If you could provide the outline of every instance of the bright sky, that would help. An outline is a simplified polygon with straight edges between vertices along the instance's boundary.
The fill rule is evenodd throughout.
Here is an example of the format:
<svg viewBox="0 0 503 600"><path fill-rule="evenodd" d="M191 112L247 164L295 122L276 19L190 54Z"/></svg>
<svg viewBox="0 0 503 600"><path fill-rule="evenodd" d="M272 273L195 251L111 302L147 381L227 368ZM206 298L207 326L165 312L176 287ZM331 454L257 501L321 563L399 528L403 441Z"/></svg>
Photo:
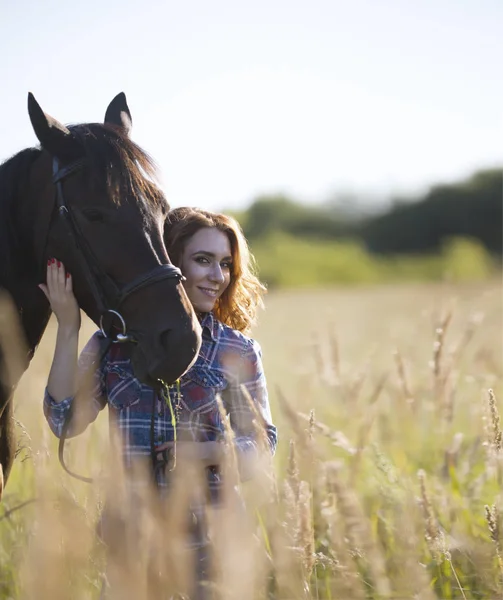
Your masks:
<svg viewBox="0 0 503 600"><path fill-rule="evenodd" d="M340 190L383 195L392 191L411 192L432 183L465 177L478 168L502 164L503 78L500 73L503 56L503 2L499 0L351 0L88 0L81 2L46 0L0 0L0 77L1 85L0 159L36 142L26 110L27 91L32 91L44 110L64 123L102 121L107 104L119 91L125 91L134 121L133 138L154 157L160 167L164 189L172 205L192 204L213 209L247 206L257 194L283 192L305 201L325 200Z"/></svg>

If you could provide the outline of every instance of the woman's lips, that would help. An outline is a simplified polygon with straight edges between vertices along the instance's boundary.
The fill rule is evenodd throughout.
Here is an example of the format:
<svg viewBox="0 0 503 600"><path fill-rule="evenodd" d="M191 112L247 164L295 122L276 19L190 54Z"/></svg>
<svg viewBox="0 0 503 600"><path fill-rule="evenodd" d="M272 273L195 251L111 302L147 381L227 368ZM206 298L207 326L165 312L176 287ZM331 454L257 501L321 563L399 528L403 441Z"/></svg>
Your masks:
<svg viewBox="0 0 503 600"><path fill-rule="evenodd" d="M199 290L206 295L212 298L216 298L218 295L218 290L212 289L210 288L198 287Z"/></svg>

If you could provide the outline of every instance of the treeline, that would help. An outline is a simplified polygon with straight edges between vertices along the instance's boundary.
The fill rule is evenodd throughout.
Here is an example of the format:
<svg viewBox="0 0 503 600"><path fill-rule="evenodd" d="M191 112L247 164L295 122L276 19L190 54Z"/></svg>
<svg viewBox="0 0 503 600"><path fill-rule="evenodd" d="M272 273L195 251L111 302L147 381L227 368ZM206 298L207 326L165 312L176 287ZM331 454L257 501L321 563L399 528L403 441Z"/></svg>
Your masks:
<svg viewBox="0 0 503 600"><path fill-rule="evenodd" d="M262 277L271 285L315 285L325 283L371 281L408 278L413 279L469 279L488 276L499 266L503 253L503 169L479 171L468 179L459 183L432 187L423 197L415 200L394 200L388 209L379 214L368 215L363 211L351 210L351 205L334 202L315 206L303 204L284 196L260 197L246 211L236 214L258 260ZM296 273L290 263L295 263Z"/></svg>
<svg viewBox="0 0 503 600"><path fill-rule="evenodd" d="M279 231L296 236L321 240L339 240L350 237L359 239L370 252L378 254L409 254L438 252L446 239L453 237L467 237L478 240L490 253L501 256L503 252L502 226L503 222L503 170L494 169L479 172L466 181L453 185L434 186L424 197L415 201L395 200L391 208L382 214L366 217L353 214L347 217L346 210L335 203L313 206L305 205L283 196L260 197L246 211L238 215L248 239L253 242L267 237L270 233Z"/></svg>

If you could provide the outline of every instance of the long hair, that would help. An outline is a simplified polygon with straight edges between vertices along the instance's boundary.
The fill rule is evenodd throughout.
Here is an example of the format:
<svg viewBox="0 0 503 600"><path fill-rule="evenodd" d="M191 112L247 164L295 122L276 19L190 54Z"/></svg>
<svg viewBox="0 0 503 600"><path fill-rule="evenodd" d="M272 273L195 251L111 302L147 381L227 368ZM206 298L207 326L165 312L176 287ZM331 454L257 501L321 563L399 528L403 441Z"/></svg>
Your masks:
<svg viewBox="0 0 503 600"><path fill-rule="evenodd" d="M266 289L255 273L255 262L241 228L235 219L226 215L212 212L197 208L181 207L169 211L165 224L164 237L166 248L173 263L180 267L185 246L189 239L199 230L203 228L215 228L227 235L231 246L232 262L230 282L223 294L217 301L213 312L216 318L223 323L246 334L255 322L258 308L263 306L263 299Z"/></svg>

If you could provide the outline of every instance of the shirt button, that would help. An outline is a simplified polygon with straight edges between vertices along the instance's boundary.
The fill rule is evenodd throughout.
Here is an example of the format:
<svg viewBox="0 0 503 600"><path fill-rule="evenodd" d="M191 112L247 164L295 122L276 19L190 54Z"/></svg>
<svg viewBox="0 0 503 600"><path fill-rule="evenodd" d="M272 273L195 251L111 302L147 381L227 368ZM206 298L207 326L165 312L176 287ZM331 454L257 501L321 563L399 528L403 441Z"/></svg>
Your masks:
<svg viewBox="0 0 503 600"><path fill-rule="evenodd" d="M204 377L203 379L203 383L207 383L208 380L207 377Z"/></svg>

